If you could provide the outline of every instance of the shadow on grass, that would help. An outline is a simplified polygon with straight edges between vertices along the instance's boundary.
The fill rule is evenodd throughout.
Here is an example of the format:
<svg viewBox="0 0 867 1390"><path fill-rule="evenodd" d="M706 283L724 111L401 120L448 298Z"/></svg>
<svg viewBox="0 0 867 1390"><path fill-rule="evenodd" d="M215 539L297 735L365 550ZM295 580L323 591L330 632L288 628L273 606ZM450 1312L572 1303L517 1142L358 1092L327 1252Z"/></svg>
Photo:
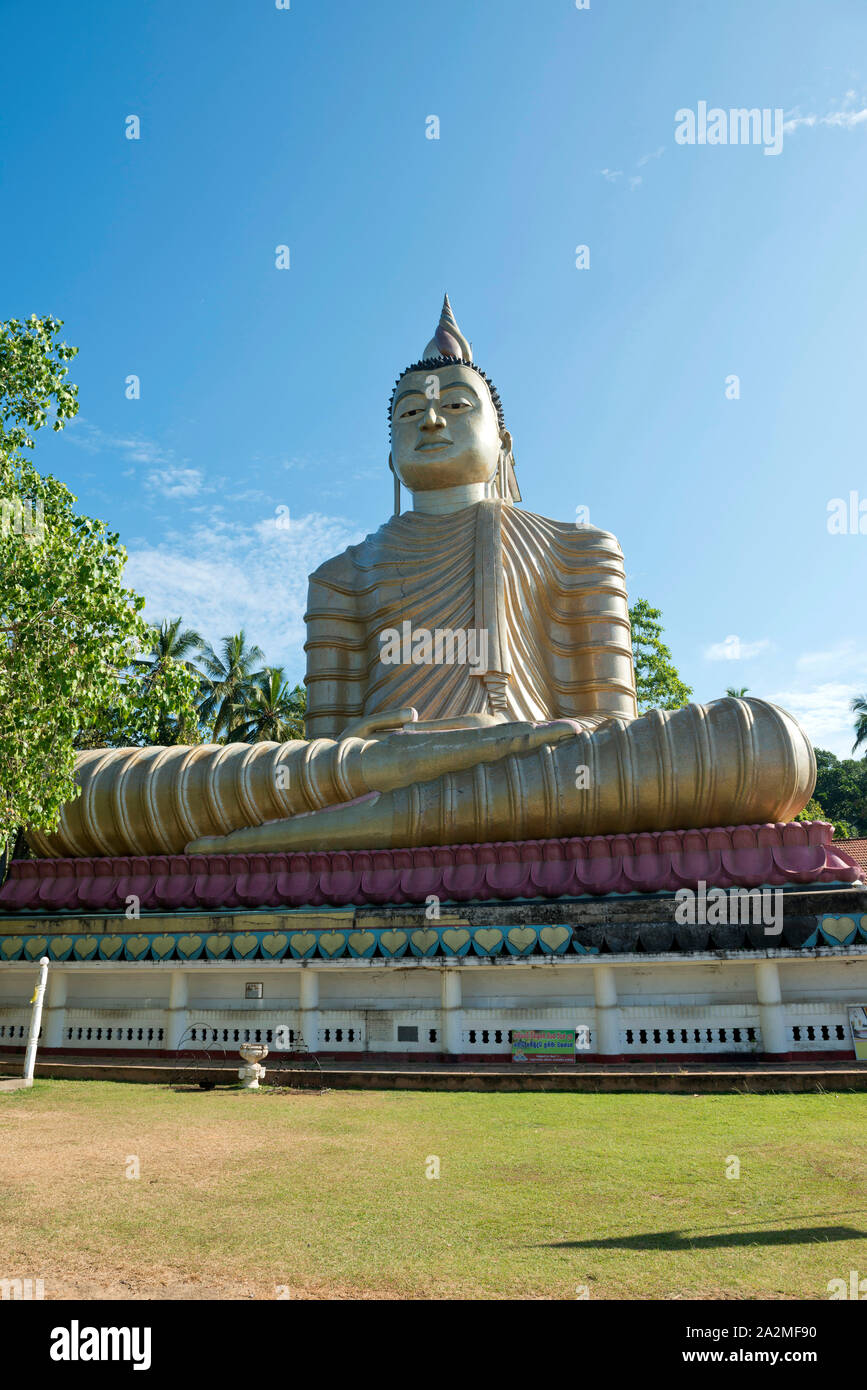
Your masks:
<svg viewBox="0 0 867 1390"><path fill-rule="evenodd" d="M865 1238L867 1232L843 1226L816 1226L779 1230L749 1231L689 1236L678 1230L578 1241L560 1241L530 1248L601 1250L610 1249L643 1251L662 1250L687 1250L759 1245L788 1245L845 1241Z"/></svg>

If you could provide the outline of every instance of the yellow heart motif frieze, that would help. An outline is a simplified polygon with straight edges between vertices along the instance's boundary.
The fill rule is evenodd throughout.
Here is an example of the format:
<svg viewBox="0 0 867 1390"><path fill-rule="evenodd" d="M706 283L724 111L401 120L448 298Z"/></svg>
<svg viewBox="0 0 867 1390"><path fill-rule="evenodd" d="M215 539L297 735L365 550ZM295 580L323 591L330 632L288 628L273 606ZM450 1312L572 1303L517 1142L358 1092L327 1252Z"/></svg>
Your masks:
<svg viewBox="0 0 867 1390"><path fill-rule="evenodd" d="M22 937L5 937L0 944L0 953L7 958L10 958L20 950L22 943Z"/></svg>
<svg viewBox="0 0 867 1390"><path fill-rule="evenodd" d="M520 951L528 950L536 941L536 933L534 929L530 927L517 927L511 929L508 933L508 941Z"/></svg>
<svg viewBox="0 0 867 1390"><path fill-rule="evenodd" d="M233 940L233 951L245 958L253 953L258 944L258 939L253 933L243 933L235 936Z"/></svg>
<svg viewBox="0 0 867 1390"><path fill-rule="evenodd" d="M316 938L314 934L309 932L295 932L290 934L290 948L297 956L302 957L316 945Z"/></svg>
<svg viewBox="0 0 867 1390"><path fill-rule="evenodd" d="M330 957L334 955L339 949L345 945L346 938L344 933L325 932L319 935L318 942L320 950Z"/></svg>
<svg viewBox="0 0 867 1390"><path fill-rule="evenodd" d="M142 934L127 936L126 945L127 954L134 959L139 959L145 954L150 945L150 938Z"/></svg>
<svg viewBox="0 0 867 1390"><path fill-rule="evenodd" d="M539 937L542 944L555 951L565 943L571 936L570 929L565 926L547 926L540 928Z"/></svg>
<svg viewBox="0 0 867 1390"><path fill-rule="evenodd" d="M165 934L153 938L151 945L153 954L156 958L161 959L167 958L175 948L175 937Z"/></svg>
<svg viewBox="0 0 867 1390"><path fill-rule="evenodd" d="M221 955L227 951L231 945L231 938L227 935L214 934L208 937L206 943L206 950L216 957Z"/></svg>
<svg viewBox="0 0 867 1390"><path fill-rule="evenodd" d="M179 954L183 957L188 959L198 952L202 945L202 937L195 934L185 934L178 939L177 946Z"/></svg>
<svg viewBox="0 0 867 1390"><path fill-rule="evenodd" d="M51 938L50 948L53 955L58 959L63 957L71 948L74 940L68 936L60 936Z"/></svg>
<svg viewBox="0 0 867 1390"><path fill-rule="evenodd" d="M847 915L838 918L826 917L821 918L821 927L826 934L839 942L843 942L856 928L855 920Z"/></svg>
<svg viewBox="0 0 867 1390"><path fill-rule="evenodd" d="M101 954L106 958L111 958L123 949L124 942L124 938L120 936L103 936L101 940Z"/></svg>
<svg viewBox="0 0 867 1390"><path fill-rule="evenodd" d="M482 928L476 930L474 934L474 940L486 951L490 952L502 944L503 939L503 935L500 930L493 928Z"/></svg>
<svg viewBox="0 0 867 1390"><path fill-rule="evenodd" d="M436 931L428 929L429 930L418 930L412 933L411 938L412 944L425 955L435 946L439 939Z"/></svg>
<svg viewBox="0 0 867 1390"><path fill-rule="evenodd" d="M385 951L390 954L394 954L407 944L407 932L388 930L382 932L380 936L380 942Z"/></svg>
<svg viewBox="0 0 867 1390"><path fill-rule="evenodd" d="M73 952L76 957L81 960L88 959L94 955L98 949L99 942L97 937L89 936L76 939L74 943Z"/></svg>
<svg viewBox="0 0 867 1390"><path fill-rule="evenodd" d="M282 933L269 933L262 938L262 946L265 953L270 956L274 956L285 950L288 943L288 937Z"/></svg>
<svg viewBox="0 0 867 1390"><path fill-rule="evenodd" d="M448 929L442 932L443 943L454 953L458 953L470 941L470 932L464 929Z"/></svg>
<svg viewBox="0 0 867 1390"><path fill-rule="evenodd" d="M46 952L48 944L46 937L37 937L26 939L24 948L25 954L32 960L39 958Z"/></svg>
<svg viewBox="0 0 867 1390"><path fill-rule="evenodd" d="M349 944L352 950L361 955L368 951L375 945L376 939L373 933L365 931L350 934L349 939Z"/></svg>

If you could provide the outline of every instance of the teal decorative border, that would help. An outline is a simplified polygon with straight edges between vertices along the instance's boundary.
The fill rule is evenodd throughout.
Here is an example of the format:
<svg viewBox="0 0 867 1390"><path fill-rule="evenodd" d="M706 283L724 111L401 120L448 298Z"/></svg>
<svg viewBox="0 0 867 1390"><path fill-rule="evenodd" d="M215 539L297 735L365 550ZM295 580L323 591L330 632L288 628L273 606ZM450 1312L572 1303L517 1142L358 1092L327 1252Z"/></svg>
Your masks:
<svg viewBox="0 0 867 1390"><path fill-rule="evenodd" d="M177 932L114 934L64 934L0 937L0 961L37 960L46 953L52 961L179 961L208 960L265 961L322 959L327 962L344 958L397 960L408 955L421 959L474 955L489 958L504 954L519 958L533 955L598 954L598 947L586 947L576 942L569 926L543 924L520 926L429 925L403 928L369 928L362 926L338 929L282 930L276 928L255 932L185 930Z"/></svg>
<svg viewBox="0 0 867 1390"><path fill-rule="evenodd" d="M484 958L598 954L598 948L579 945L570 926L553 924L464 926L432 923L413 927L397 928L356 926L285 930L273 926L267 931L205 931L186 926L183 931L88 934L64 933L0 936L0 962L36 961L45 954L54 962L99 960L108 962L221 960L250 961L372 959L395 961L407 956L422 959L475 956ZM802 950L821 946L842 947L867 942L867 914L822 914L815 932L802 944Z"/></svg>

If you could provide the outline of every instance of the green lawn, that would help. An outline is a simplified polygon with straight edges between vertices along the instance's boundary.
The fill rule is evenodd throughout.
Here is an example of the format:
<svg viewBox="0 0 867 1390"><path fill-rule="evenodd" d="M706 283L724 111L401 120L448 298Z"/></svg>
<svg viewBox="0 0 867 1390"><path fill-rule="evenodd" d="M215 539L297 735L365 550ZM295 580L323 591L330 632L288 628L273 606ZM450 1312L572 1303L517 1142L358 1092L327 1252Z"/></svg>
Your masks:
<svg viewBox="0 0 867 1390"><path fill-rule="evenodd" d="M42 1081L31 1091L0 1094L0 1277L43 1277L47 1296L204 1297L289 1297L572 1298L585 1285L591 1298L828 1298L827 1282L856 1269L867 1276L867 1095L698 1096L351 1092L303 1093L178 1092L146 1085ZM728 1156L740 1159L740 1179L725 1177ZM440 1178L425 1177L431 1155L440 1158ZM138 1156L140 1178L124 1176L129 1157Z"/></svg>

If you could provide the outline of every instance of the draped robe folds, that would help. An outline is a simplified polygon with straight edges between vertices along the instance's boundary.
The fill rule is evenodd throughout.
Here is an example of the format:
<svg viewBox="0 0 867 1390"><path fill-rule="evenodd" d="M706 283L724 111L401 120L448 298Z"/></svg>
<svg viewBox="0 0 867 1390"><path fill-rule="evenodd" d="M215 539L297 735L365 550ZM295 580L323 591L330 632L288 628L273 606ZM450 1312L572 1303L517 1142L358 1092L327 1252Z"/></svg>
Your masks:
<svg viewBox="0 0 867 1390"><path fill-rule="evenodd" d="M446 516L412 512L391 519L375 533L322 565L311 577L308 596L307 641L308 738L335 737L356 718L413 705L422 720L486 713L513 721L543 721L571 716L594 724L613 715L632 719L637 713L623 557L615 536L591 527L558 522L489 499ZM413 633L444 631L483 634L486 670L477 675L469 662L390 660L383 634L409 631Z"/></svg>

